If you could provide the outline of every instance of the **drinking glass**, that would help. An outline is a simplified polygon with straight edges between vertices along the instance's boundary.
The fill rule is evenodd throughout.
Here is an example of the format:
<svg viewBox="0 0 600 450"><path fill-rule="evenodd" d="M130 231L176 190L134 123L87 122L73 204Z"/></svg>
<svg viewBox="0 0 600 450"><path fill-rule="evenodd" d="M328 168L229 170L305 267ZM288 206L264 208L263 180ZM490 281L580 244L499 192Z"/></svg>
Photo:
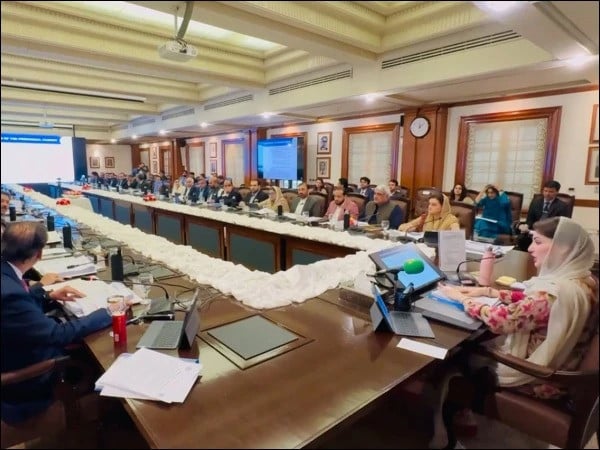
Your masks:
<svg viewBox="0 0 600 450"><path fill-rule="evenodd" d="M154 279L152 273L140 273L138 277L138 282L140 283L138 286L138 290L142 299L142 304L146 304L150 303L150 299L149 301L148 296L154 282Z"/></svg>
<svg viewBox="0 0 600 450"><path fill-rule="evenodd" d="M389 229L390 225L389 220L382 220L380 226L381 224L381 229L382 227L384 237L387 236L387 230Z"/></svg>
<svg viewBox="0 0 600 450"><path fill-rule="evenodd" d="M310 213L309 211L302 211L301 213L301 217L304 222L308 222L309 221Z"/></svg>

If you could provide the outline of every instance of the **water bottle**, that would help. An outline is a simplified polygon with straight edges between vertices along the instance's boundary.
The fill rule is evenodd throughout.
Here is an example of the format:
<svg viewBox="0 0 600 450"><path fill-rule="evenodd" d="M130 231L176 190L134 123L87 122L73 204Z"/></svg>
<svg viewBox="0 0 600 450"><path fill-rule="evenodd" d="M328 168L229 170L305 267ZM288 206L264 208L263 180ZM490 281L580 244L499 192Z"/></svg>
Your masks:
<svg viewBox="0 0 600 450"><path fill-rule="evenodd" d="M123 281L124 277L123 259L122 257L121 248L118 248L117 252L111 255L110 257L111 275L111 279L117 281Z"/></svg>
<svg viewBox="0 0 600 450"><path fill-rule="evenodd" d="M495 259L495 255L493 251L493 247L491 245L487 246L485 251L480 262L478 282L480 286L490 286Z"/></svg>
<svg viewBox="0 0 600 450"><path fill-rule="evenodd" d="M344 230L348 230L350 225L350 215L348 211L346 210L344 214L343 221L343 228Z"/></svg>
<svg viewBox="0 0 600 450"><path fill-rule="evenodd" d="M277 210L277 216L280 217L282 216L283 212L283 210L282 205L278 205Z"/></svg>

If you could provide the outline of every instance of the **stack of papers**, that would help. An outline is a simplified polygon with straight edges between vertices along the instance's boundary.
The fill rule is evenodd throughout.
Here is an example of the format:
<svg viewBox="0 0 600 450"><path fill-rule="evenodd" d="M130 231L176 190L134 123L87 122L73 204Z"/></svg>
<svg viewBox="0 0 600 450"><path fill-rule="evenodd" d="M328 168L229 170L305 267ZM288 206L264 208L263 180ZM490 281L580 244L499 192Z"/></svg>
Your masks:
<svg viewBox="0 0 600 450"><path fill-rule="evenodd" d="M42 276L48 273L56 273L63 278L72 278L97 273L97 269L92 259L84 255L79 256L73 256L62 258L58 258L42 260L37 262L34 267Z"/></svg>
<svg viewBox="0 0 600 450"><path fill-rule="evenodd" d="M71 256L73 252L70 249L62 247L50 248L46 247L43 249L42 258L43 260L56 258L60 258L68 256Z"/></svg>
<svg viewBox="0 0 600 450"><path fill-rule="evenodd" d="M77 279L46 286L43 288L47 290L55 290L68 285L87 295L72 301L64 302L64 308L76 316L81 317L90 314L98 309L107 308L107 298L114 295L123 295L125 301L131 304L137 304L141 302L141 298L123 284L118 282L109 283L99 280L88 281L86 280Z"/></svg>
<svg viewBox="0 0 600 450"><path fill-rule="evenodd" d="M486 242L482 242L467 240L465 243L465 249L467 253L472 254L483 255L487 248L490 244ZM505 255L510 251L514 249L514 245L504 246L492 245L494 254L500 254Z"/></svg>
<svg viewBox="0 0 600 450"><path fill-rule="evenodd" d="M188 360L163 354L146 348L142 348L132 354L122 354L96 382L96 390L100 391L100 395L114 397L161 401L167 403L182 403L185 399L198 378L202 365L198 360Z"/></svg>
<svg viewBox="0 0 600 450"><path fill-rule="evenodd" d="M54 231L48 231L47 234L48 237L46 245L53 244L54 244L62 242L61 236L60 236L56 230L52 230Z"/></svg>

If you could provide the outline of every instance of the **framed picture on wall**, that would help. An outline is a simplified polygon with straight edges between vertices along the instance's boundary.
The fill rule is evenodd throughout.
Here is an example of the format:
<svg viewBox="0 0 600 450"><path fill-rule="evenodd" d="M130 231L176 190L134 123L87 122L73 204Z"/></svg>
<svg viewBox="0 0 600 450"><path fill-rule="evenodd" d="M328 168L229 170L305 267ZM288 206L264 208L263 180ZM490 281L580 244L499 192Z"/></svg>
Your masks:
<svg viewBox="0 0 600 450"><path fill-rule="evenodd" d="M159 169L158 160L152 160L150 170L151 174L157 174L159 173Z"/></svg>
<svg viewBox="0 0 600 450"><path fill-rule="evenodd" d="M316 158L317 166L317 177L322 178L330 178L330 174L331 172L330 170L331 158L327 157L318 157Z"/></svg>
<svg viewBox="0 0 600 450"><path fill-rule="evenodd" d="M317 134L317 154L331 154L331 142L332 132L322 132Z"/></svg>
<svg viewBox="0 0 600 450"><path fill-rule="evenodd" d="M90 158L89 156L89 164L90 168L100 168L100 157L95 156L91 156Z"/></svg>
<svg viewBox="0 0 600 450"><path fill-rule="evenodd" d="M588 157L586 167L586 173L585 184L590 185L599 185L599 146L590 146L588 150Z"/></svg>
<svg viewBox="0 0 600 450"><path fill-rule="evenodd" d="M590 144L599 144L599 134L600 128L599 123L598 104L594 104L593 109L590 134Z"/></svg>
<svg viewBox="0 0 600 450"><path fill-rule="evenodd" d="M218 174L217 161L216 159L211 159L210 162L210 173L213 174ZM216 147L216 144L215 145Z"/></svg>
<svg viewBox="0 0 600 450"><path fill-rule="evenodd" d="M217 143L215 142L210 142L209 145L209 154L210 158L217 158Z"/></svg>
<svg viewBox="0 0 600 450"><path fill-rule="evenodd" d="M113 157L106 157L104 158L105 164L105 168L115 168L115 158Z"/></svg>

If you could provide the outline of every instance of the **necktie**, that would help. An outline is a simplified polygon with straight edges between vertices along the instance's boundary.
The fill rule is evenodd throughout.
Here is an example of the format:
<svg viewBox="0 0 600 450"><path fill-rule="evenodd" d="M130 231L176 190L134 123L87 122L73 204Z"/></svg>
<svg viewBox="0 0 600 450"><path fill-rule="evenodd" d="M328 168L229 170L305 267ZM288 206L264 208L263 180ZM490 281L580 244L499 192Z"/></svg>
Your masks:
<svg viewBox="0 0 600 450"><path fill-rule="evenodd" d="M549 212L549 208L550 202L546 202L548 201L544 202L543 210L543 214L548 214Z"/></svg>
<svg viewBox="0 0 600 450"><path fill-rule="evenodd" d="M26 291L27 292L29 292L29 287L27 283L24 279L21 279L21 283Z"/></svg>

